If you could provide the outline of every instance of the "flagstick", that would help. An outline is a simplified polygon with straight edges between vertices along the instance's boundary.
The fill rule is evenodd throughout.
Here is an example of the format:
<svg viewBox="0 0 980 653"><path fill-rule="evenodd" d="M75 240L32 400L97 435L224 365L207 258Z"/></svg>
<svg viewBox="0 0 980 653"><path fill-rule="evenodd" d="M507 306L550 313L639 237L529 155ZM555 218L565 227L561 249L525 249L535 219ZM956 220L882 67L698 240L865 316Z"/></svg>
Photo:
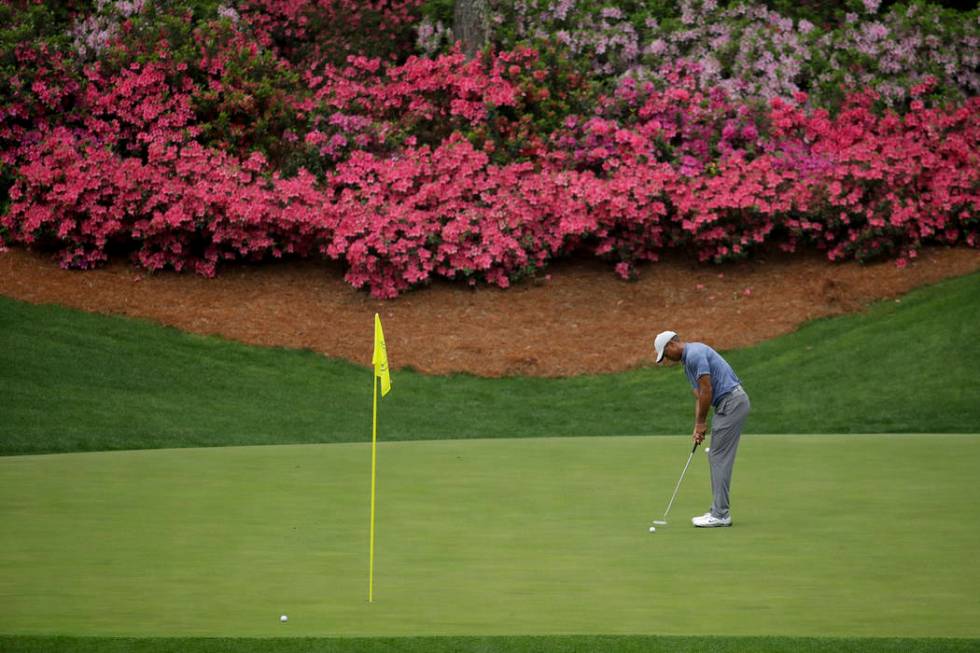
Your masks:
<svg viewBox="0 0 980 653"><path fill-rule="evenodd" d="M371 491L371 513L370 536L370 561L369 584L369 603L373 602L374 549L375 541L375 502L376 470L376 445L377 423L377 405L378 379L372 372L373 386L373 417L372 440L372 468Z"/></svg>

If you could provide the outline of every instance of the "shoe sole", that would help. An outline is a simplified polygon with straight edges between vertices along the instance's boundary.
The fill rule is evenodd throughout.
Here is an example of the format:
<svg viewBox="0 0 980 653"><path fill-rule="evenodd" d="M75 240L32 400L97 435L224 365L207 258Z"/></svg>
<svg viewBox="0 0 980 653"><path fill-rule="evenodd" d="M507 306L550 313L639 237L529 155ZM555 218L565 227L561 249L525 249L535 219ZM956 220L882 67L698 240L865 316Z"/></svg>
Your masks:
<svg viewBox="0 0 980 653"><path fill-rule="evenodd" d="M731 527L733 523L719 523L721 524L703 525L694 524L695 527L700 528L710 528L727 527Z"/></svg>

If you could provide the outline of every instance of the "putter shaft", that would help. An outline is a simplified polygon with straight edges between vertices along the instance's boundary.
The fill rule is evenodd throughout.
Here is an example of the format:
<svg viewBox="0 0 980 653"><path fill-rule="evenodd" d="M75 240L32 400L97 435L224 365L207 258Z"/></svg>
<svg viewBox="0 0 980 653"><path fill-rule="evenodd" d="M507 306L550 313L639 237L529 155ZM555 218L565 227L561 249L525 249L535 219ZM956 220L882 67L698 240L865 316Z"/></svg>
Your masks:
<svg viewBox="0 0 980 653"><path fill-rule="evenodd" d="M692 449L686 464L685 465L665 511L663 521L666 522L667 516L677 495L679 488L694 455L699 443L695 443Z"/></svg>

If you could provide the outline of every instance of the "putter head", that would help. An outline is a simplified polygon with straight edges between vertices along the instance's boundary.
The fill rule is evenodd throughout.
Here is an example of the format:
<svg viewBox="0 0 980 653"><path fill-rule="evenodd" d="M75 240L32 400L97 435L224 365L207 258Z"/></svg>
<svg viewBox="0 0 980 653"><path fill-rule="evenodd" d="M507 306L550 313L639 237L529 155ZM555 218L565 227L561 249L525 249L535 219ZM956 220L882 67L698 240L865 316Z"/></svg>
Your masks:
<svg viewBox="0 0 980 653"><path fill-rule="evenodd" d="M663 520L654 520L653 523L655 525L660 525L664 526L667 525L667 522Z"/></svg>

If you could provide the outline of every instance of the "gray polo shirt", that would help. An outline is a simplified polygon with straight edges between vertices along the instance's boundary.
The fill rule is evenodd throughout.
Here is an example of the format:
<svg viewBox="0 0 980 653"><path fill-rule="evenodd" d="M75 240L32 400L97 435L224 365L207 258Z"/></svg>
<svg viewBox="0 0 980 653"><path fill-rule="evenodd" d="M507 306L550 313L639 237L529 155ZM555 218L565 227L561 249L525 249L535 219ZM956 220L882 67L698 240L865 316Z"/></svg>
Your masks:
<svg viewBox="0 0 980 653"><path fill-rule="evenodd" d="M698 390L698 379L705 374L710 374L712 390L712 405L716 408L722 399L741 383L731 367L716 351L702 343L691 342L685 343L682 358L686 375L693 389Z"/></svg>

